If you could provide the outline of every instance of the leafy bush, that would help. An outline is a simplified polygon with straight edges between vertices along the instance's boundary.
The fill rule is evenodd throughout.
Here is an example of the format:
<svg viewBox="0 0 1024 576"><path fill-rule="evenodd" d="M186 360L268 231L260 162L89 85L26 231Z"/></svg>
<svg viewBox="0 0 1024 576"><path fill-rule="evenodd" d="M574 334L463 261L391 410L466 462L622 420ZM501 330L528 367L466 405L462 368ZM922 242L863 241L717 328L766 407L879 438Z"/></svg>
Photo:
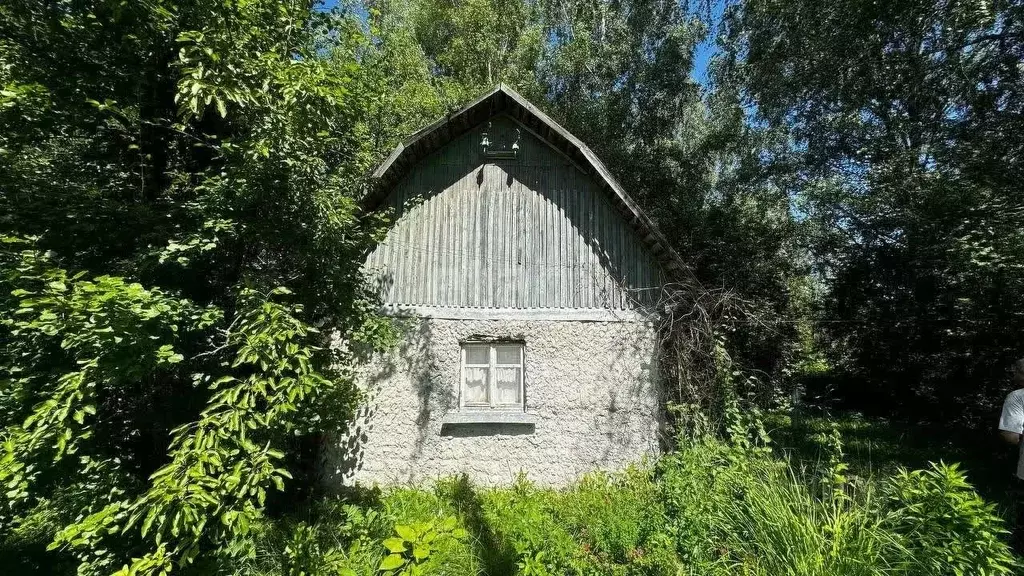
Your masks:
<svg viewBox="0 0 1024 576"><path fill-rule="evenodd" d="M218 570L248 576L313 576L346 574L373 575L384 552L381 542L393 528L393 523L373 507L364 507L333 499L316 503L309 509L290 517L274 520L265 519L254 525L250 535L251 541L242 547L255 551L252 555L220 565ZM198 575L216 570L208 567L197 571Z"/></svg>
<svg viewBox="0 0 1024 576"><path fill-rule="evenodd" d="M465 529L457 527L457 520L450 516L438 521L433 520L409 525L395 525L395 536L385 539L383 543L388 552L378 567L378 571L387 576L419 576L427 573L428 565L436 559L436 553L448 538L459 540L465 539L467 533Z"/></svg>
<svg viewBox="0 0 1024 576"><path fill-rule="evenodd" d="M870 490L846 498L816 497L810 487L785 471L768 468L756 471L756 482L750 483L748 491L731 506L721 509L716 516L723 542L733 560L743 565L747 573L770 575L782 574L819 575L871 575L898 572L905 567L906 554L898 538L884 529Z"/></svg>
<svg viewBox="0 0 1024 576"><path fill-rule="evenodd" d="M0 181L0 485L0 542L37 544L24 527L46 528L51 566L73 558L79 574L158 574L252 556L250 535L273 505L300 494L303 482L290 480L305 471L295 443L340 430L359 402L350 374L359 351L384 343L389 321L376 315L375 297L358 272L366 250L379 232L380 217L357 214L373 143L362 135L378 100L364 90L365 74L355 46L368 37L355 16L322 14L310 4L271 0L48 3L19 0L0 4Z"/></svg>
<svg viewBox="0 0 1024 576"><path fill-rule="evenodd" d="M489 530L494 536L494 549L497 556L505 561L507 573L516 572L536 576L572 573L581 560L582 548L576 539L555 515L560 495L556 491L539 489L527 480L524 476L520 476L512 487L502 490L491 490L482 495L483 515Z"/></svg>
<svg viewBox="0 0 1024 576"><path fill-rule="evenodd" d="M480 562L468 537L468 532L463 524L457 521L457 511L450 501L442 497L438 491L427 491L400 487L385 494L382 499L382 513L389 526L388 532L379 539L377 545L381 554L372 566L373 571L393 572L398 575L404 569L411 570L405 574L472 574L480 572ZM402 565L382 564L386 558L397 554L403 561ZM396 536L403 540L402 552L397 552ZM416 557L418 547L420 556Z"/></svg>
<svg viewBox="0 0 1024 576"><path fill-rule="evenodd" d="M585 475L576 485L560 496L557 517L583 544L587 560L597 566L612 564L627 564L644 557L649 540L665 528L665 514L651 470L644 468L630 468L619 474L596 473Z"/></svg>
<svg viewBox="0 0 1024 576"><path fill-rule="evenodd" d="M280 519L257 518L245 538L221 556L197 560L190 573L230 572L249 576L356 576L486 574L490 576L666 576L680 574L722 576L740 573L759 576L1010 574L1019 566L1002 539L1006 532L993 507L978 496L957 466L935 465L926 470L906 471L876 481L847 473L840 435L834 432L819 439L827 451L819 465L802 472L760 445L698 438L661 458L653 469L638 467L615 473L595 472L563 490L537 487L522 476L510 487L480 489L471 485L466 477L442 480L432 489L406 487L324 499ZM64 522L53 517L58 506L44 505L11 531L11 537L38 548L46 526ZM31 566L31 556L16 566Z"/></svg>
<svg viewBox="0 0 1024 576"><path fill-rule="evenodd" d="M810 476L800 473L784 461L770 457L762 450L744 448L711 439L700 440L659 461L658 481L676 548L693 573L702 574L826 575L831 574L1010 574L1017 565L1001 536L1005 531L993 508L976 494L957 467L935 466L930 470L906 472L878 481L847 476L840 438L836 433L823 435L823 443L832 450Z"/></svg>
<svg viewBox="0 0 1024 576"><path fill-rule="evenodd" d="M333 498L318 503L297 515L276 521L265 521L255 526L252 546L257 552L245 561L222 565L221 570L251 576L362 576L454 574L478 573L478 564L466 539L467 533L455 517L448 514L441 500L429 492L403 489L392 491L379 501L357 505Z"/></svg>
<svg viewBox="0 0 1024 576"><path fill-rule="evenodd" d="M719 534L715 530L715 517L722 510L734 504L736 499L743 494L750 483L750 475L744 472L748 459L744 453L723 443L705 439L659 460L657 469L660 495L669 521L667 531L676 545L676 551L687 564L698 566L706 573L727 573L726 549L720 545Z"/></svg>
<svg viewBox="0 0 1024 576"><path fill-rule="evenodd" d="M914 565L924 574L1009 574L1016 562L1001 538L1007 533L993 505L986 503L974 490L957 466L939 463L926 470L901 470L886 482L884 493L891 513L885 519L886 528L903 537L910 550Z"/></svg>
<svg viewBox="0 0 1024 576"><path fill-rule="evenodd" d="M879 483L864 478L847 478L838 434L827 437L835 452L810 476L803 476L779 460L766 459L756 452L742 451L712 441L665 458L662 483L671 510L678 510L685 522L675 524L680 548L692 546L691 563L701 567L697 573L730 573L742 567L743 573L768 575L889 574L1011 574L1018 565L1000 536L1006 533L993 508L977 495L957 468L938 465L929 470L902 472Z"/></svg>

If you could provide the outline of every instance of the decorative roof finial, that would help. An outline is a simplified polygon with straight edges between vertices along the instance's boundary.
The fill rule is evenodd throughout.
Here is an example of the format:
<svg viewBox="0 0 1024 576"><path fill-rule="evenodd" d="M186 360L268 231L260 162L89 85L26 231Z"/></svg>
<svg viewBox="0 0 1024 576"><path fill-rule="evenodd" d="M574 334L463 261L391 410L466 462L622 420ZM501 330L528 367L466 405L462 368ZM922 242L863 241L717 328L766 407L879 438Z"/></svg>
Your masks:
<svg viewBox="0 0 1024 576"><path fill-rule="evenodd" d="M491 128L491 122L488 122L487 129L483 132L482 137L481 145L483 149L485 156L488 152L488 149L490 145L490 140L489 142L488 134Z"/></svg>

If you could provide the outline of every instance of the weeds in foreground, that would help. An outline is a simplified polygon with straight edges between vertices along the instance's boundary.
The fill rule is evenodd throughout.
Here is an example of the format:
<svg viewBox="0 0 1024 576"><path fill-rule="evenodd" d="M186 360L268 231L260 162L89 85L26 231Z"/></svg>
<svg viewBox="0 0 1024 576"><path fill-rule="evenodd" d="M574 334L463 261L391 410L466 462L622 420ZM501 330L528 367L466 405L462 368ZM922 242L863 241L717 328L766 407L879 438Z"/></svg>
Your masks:
<svg viewBox="0 0 1024 576"><path fill-rule="evenodd" d="M327 505L314 527L302 523L254 543L254 559L243 567L246 574L337 574L366 576L398 573L433 575L471 574L540 576L587 575L627 576L712 575L738 574L765 576L1011 574L1018 565L1004 542L1005 530L992 505L983 502L956 465L935 464L925 470L903 471L875 480L847 476L838 434L822 441L831 452L816 471L802 472L751 443L732 444L710 439L694 440L650 467L636 467L617 474L593 473L563 491L537 487L523 477L507 488L475 489L464 477L440 481L432 490L401 488L386 491L375 506ZM299 566L296 559L304 557L307 568Z"/></svg>
<svg viewBox="0 0 1024 576"><path fill-rule="evenodd" d="M692 438L654 464L615 473L592 473L563 491L538 487L522 476L510 487L477 489L465 477L442 480L432 488L395 488L382 492L376 490L319 500L298 513L254 525L247 540L233 543L230 558L208 558L191 569L196 574L230 573L251 576L428 576L485 574L489 576L728 576L924 576L954 574L1006 575L1021 567L1005 543L1005 529L993 506L979 496L956 465L935 464L920 470L899 469L887 476L870 479L851 474L846 466L838 433L825 433L817 439L825 453L819 464L806 470L776 456L760 442ZM36 541L49 530L45 515L12 531L12 539L0 544L0 556L31 553ZM72 567L52 564L35 569L38 574L65 574Z"/></svg>

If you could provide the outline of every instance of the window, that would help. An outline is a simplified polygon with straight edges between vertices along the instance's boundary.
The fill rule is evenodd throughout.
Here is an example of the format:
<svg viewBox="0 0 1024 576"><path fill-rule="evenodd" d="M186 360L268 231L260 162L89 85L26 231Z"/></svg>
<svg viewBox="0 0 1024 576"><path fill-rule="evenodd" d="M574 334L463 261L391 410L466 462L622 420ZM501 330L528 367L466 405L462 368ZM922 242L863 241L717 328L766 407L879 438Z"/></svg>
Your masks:
<svg viewBox="0 0 1024 576"><path fill-rule="evenodd" d="M523 396L524 364L524 345L520 343L466 343L462 345L461 406L469 410L486 409L511 410L524 408Z"/></svg>

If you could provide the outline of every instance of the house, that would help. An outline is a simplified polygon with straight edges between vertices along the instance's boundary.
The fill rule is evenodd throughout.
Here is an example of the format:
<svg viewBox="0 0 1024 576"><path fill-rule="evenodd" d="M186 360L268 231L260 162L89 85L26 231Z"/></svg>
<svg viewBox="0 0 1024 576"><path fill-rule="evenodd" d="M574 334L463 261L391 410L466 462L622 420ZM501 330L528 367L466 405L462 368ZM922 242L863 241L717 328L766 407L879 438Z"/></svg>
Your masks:
<svg viewBox="0 0 1024 576"><path fill-rule="evenodd" d="M564 485L590 469L618 469L659 451L660 413L655 307L666 279L684 266L662 236L588 147L511 89L501 85L460 110L423 129L398 146L374 174L375 187L363 202L368 210L392 209L394 221L384 240L366 258L365 269L377 282L388 312L397 317L404 334L400 346L367 365L360 376L369 398L350 437L333 448L327 464L336 481L387 484L414 482L463 473L479 484L507 484L521 472L540 485Z"/></svg>

